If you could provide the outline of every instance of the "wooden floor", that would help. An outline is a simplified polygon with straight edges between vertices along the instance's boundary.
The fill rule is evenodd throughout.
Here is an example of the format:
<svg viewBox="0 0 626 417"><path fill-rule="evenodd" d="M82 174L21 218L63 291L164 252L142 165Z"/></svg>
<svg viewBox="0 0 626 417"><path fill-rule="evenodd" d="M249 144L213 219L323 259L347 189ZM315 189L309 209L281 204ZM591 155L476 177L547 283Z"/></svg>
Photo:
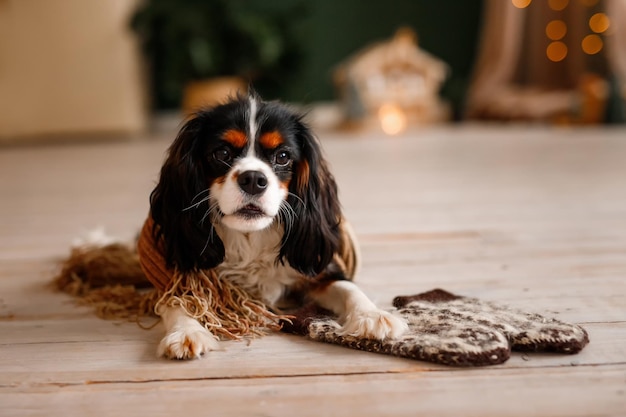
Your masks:
<svg viewBox="0 0 626 417"><path fill-rule="evenodd" d="M626 130L463 126L430 129L395 138L360 135L322 134L322 139L340 186L343 204L360 237L364 256L360 285L380 306L388 306L394 295L415 293L438 287L466 295L491 300L582 324L590 334L591 344L579 355L516 354L504 365L475 369L457 369L350 350L285 335L273 335L247 343L229 342L200 361L180 362L157 359L154 353L163 328L144 331L134 324L99 320L86 308L74 306L67 295L52 292L47 285L74 237L100 224L119 238L131 239L147 214L148 201L168 140L155 138L127 143L0 148L0 416L172 415L257 416L626 416Z"/></svg>

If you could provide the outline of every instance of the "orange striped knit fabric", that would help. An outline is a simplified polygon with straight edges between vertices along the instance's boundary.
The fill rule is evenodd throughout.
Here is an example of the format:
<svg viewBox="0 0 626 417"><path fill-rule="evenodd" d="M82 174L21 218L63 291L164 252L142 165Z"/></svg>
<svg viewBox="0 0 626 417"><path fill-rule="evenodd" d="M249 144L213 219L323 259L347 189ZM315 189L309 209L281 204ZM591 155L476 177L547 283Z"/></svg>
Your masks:
<svg viewBox="0 0 626 417"><path fill-rule="evenodd" d="M163 242L156 242L153 234L154 220L149 216L141 231L137 246L141 267L147 278L155 287L159 295L155 308L161 305L170 306L175 305L183 308L187 315L196 319L214 334L223 339L238 339L244 336L258 336L264 334L269 330L277 330L281 328L281 321L288 320L292 317L271 312L263 302L236 285L227 280L220 279L213 270L199 270L184 274L166 267Z"/></svg>
<svg viewBox="0 0 626 417"><path fill-rule="evenodd" d="M162 242L156 243L153 235L154 221L149 215L143 226L138 240L137 247L141 267L149 281L152 283L159 292L164 292L172 285L174 272L166 267L165 259L163 254L164 250Z"/></svg>

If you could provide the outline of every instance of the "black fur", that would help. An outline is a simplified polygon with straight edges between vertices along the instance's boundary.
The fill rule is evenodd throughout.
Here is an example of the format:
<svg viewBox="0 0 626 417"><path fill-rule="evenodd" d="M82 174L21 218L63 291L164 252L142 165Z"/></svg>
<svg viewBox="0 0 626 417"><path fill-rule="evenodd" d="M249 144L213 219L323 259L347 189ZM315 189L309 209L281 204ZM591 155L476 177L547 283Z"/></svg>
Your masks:
<svg viewBox="0 0 626 417"><path fill-rule="evenodd" d="M204 152L202 141L207 115L200 114L186 123L169 149L167 158L161 170L159 182L151 194L151 215L155 223L154 233L157 240L162 239L164 246L167 267L185 272L196 269L214 268L224 260L225 252L223 244L211 226L210 219L201 220L208 207L208 202L199 205L197 209L185 210L191 205L206 197L211 178L206 166L202 161Z"/></svg>
<svg viewBox="0 0 626 417"><path fill-rule="evenodd" d="M286 258L292 267L306 275L313 276L322 272L331 261L339 247L341 235L339 225L341 218L341 212L336 183L326 164L317 141L299 117L294 117L295 137L301 152L301 157L294 167L295 178L290 182L290 195L288 200L298 217L291 230L286 230L280 253L281 259ZM304 187L300 189L297 177L300 165L304 164L305 160L309 170L308 181L303 183Z"/></svg>
<svg viewBox="0 0 626 417"><path fill-rule="evenodd" d="M246 110L249 102L247 96L239 96L224 104L201 111L186 123L169 149L158 183L151 195L151 215L155 222L154 236L163 241L167 266L185 272L197 269L209 269L221 264L225 255L224 245L212 227L210 215L202 220L209 208L209 201L196 205L201 200L208 197L208 190L215 179L225 175L229 168L213 160L212 155L216 148L224 145L219 136L226 130L234 128L247 131ZM290 180L288 202L296 214L296 219L284 235L277 259L282 262L286 259L292 267L308 276L315 276L327 267L340 245L340 235L339 224L341 217L336 184L322 156L320 146L299 115L277 102L263 102L259 100L257 116L260 133L278 130L285 139L285 148L289 150L294 162L288 166L274 169L280 180ZM308 181L303 181L297 177L308 169ZM287 228L290 223L283 217L282 222ZM263 150L259 149L258 155L263 157ZM268 164L271 157L265 154Z"/></svg>

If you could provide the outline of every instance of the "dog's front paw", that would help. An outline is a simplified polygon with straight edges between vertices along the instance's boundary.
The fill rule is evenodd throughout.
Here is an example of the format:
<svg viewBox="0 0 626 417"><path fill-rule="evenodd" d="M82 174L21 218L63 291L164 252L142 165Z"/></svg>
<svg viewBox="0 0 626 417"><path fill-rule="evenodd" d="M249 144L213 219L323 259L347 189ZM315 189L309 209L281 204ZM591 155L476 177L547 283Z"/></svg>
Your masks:
<svg viewBox="0 0 626 417"><path fill-rule="evenodd" d="M200 325L190 327L178 326L174 327L161 341L158 347L157 353L159 357L164 357L170 359L191 359L198 358L210 350L217 350L219 346L217 339L210 332Z"/></svg>
<svg viewBox="0 0 626 417"><path fill-rule="evenodd" d="M339 335L346 335L381 340L398 338L408 330L408 325L405 320L386 311L378 309L367 311L358 311L349 313L346 317L342 327L339 331Z"/></svg>

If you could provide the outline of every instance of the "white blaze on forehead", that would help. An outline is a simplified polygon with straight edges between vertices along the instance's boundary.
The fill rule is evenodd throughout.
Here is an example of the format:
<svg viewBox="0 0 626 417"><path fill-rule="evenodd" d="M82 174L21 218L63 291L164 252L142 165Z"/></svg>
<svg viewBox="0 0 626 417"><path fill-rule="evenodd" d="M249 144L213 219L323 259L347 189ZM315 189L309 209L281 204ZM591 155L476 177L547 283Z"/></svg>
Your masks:
<svg viewBox="0 0 626 417"><path fill-rule="evenodd" d="M249 118L248 116L249 124L249 141L248 139L249 145L247 156L255 156L255 141L257 130L257 104L256 100L252 95L249 98L250 107L249 108Z"/></svg>
<svg viewBox="0 0 626 417"><path fill-rule="evenodd" d="M275 176L270 166L266 163L260 159L255 156L247 155L247 156L237 161L237 162L233 167L233 172L242 173L248 171L259 171L268 176Z"/></svg>

